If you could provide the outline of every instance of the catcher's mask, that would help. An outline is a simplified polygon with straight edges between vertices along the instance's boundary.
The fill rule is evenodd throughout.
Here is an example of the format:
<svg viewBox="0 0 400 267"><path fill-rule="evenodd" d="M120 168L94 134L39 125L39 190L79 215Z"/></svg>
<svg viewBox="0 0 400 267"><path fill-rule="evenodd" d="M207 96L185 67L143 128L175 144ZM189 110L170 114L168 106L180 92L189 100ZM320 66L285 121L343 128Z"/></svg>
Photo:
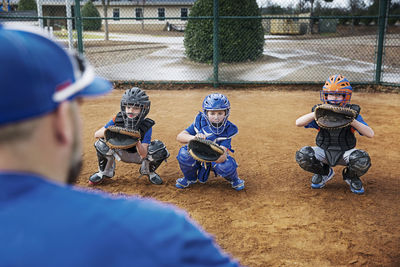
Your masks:
<svg viewBox="0 0 400 267"><path fill-rule="evenodd" d="M352 88L348 79L341 75L333 75L329 77L329 78L325 83L325 84L320 92L320 97L322 102L325 103L343 106L350 103L350 101L352 93ZM342 95L344 99L340 100L328 100L328 95Z"/></svg>
<svg viewBox="0 0 400 267"><path fill-rule="evenodd" d="M207 122L210 127L211 131L215 134L219 134L223 132L225 128L230 112L230 103L228 99L225 95L217 93L213 93L205 97L202 107L203 107L203 115ZM209 119L207 112L210 111L218 111L220 110L224 110L225 112L225 116L223 120L221 122L217 123L212 123Z"/></svg>
<svg viewBox="0 0 400 267"><path fill-rule="evenodd" d="M133 88L126 90L121 100L121 111L124 121L125 127L131 129L136 129L140 122L146 117L150 110L150 106L151 102L145 91L137 87L133 87ZM129 117L126 111L127 106L140 108L140 112L132 118Z"/></svg>

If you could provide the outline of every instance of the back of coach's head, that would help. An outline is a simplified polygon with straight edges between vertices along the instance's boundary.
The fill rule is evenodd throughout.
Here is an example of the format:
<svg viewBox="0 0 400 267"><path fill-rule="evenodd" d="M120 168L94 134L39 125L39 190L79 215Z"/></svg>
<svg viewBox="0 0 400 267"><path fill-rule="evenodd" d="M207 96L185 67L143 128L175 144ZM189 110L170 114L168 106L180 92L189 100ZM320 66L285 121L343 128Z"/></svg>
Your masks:
<svg viewBox="0 0 400 267"><path fill-rule="evenodd" d="M63 157L66 162L71 161L73 146L77 147L80 142L80 120L75 99L86 97L100 95L110 91L112 87L108 81L95 76L93 68L77 55L68 52L55 41L49 38L37 30L4 26L0 25L0 158L0 170L9 169L36 172L45 176L54 174L56 180L65 182L67 176L60 166L51 166ZM46 167L39 166L44 157L48 160Z"/></svg>

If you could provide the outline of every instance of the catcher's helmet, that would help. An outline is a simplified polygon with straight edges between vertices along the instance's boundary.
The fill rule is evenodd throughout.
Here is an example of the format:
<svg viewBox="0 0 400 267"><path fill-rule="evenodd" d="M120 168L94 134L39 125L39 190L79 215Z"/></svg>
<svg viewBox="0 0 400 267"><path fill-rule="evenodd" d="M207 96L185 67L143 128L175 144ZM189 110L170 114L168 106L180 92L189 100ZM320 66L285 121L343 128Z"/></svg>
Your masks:
<svg viewBox="0 0 400 267"><path fill-rule="evenodd" d="M135 87L126 90L122 97L121 102L121 110L124 120L126 127L130 128L134 128L146 117L150 110L150 106L151 102L147 94L141 89L137 87ZM130 106L139 107L141 110L139 114L135 118L129 119L126 113L126 106Z"/></svg>
<svg viewBox="0 0 400 267"><path fill-rule="evenodd" d="M322 102L324 103L328 103L327 99L329 94L342 95L343 95L343 100L329 100L330 103L337 104L341 106L342 106L351 102L350 101L352 93L352 88L348 79L343 76L339 74L340 75L333 75L329 77L325 84L320 92L320 97Z"/></svg>
<svg viewBox="0 0 400 267"><path fill-rule="evenodd" d="M220 134L225 129L226 123L230 113L230 103L228 99L225 95L218 93L214 93L205 97L202 107L203 107L203 113L206 120L214 134ZM213 110L225 110L225 117L223 121L217 124L215 123L211 123L207 115L207 111L211 111Z"/></svg>

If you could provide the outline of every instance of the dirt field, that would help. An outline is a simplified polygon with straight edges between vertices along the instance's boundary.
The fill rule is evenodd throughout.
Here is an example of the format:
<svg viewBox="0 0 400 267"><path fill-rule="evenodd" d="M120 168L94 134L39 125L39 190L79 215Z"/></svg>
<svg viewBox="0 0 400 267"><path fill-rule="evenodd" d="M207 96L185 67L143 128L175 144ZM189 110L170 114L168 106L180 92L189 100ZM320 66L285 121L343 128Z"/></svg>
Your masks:
<svg viewBox="0 0 400 267"><path fill-rule="evenodd" d="M160 186L153 185L145 178L139 178L138 165L117 162L116 176L95 188L115 194L134 194L170 203L184 209L207 231L213 235L222 248L246 266L400 266L400 154L399 135L400 116L400 94L355 92L351 102L361 105L363 117L375 131L375 138L358 137L357 147L368 151L372 159L372 166L367 174L362 178L366 192L361 196L351 193L347 184L342 180L341 167L334 167L336 175L324 189L314 190L310 188L311 174L304 171L297 165L294 157L296 150L305 145L315 145L316 130L295 127L295 119L308 112L313 105L319 102L319 93L315 91L239 90L217 90L229 97L232 107L230 120L239 127L239 134L231 141L235 151L233 155L239 164L239 176L245 180L245 190L236 193L224 179L211 175L206 185L196 184L185 190L175 189L175 180L181 176L176 156L181 145L175 139L177 134L191 124L201 106L204 96L216 90L210 89L198 90L147 90L152 102L149 117L156 121L153 131L153 139L159 139L165 142L171 154L168 163L161 165L158 171L165 183ZM100 99L87 101L82 106L84 125L84 167L77 185L88 188L87 178L98 169L93 133L119 111L119 103L123 90L114 90L111 94Z"/></svg>

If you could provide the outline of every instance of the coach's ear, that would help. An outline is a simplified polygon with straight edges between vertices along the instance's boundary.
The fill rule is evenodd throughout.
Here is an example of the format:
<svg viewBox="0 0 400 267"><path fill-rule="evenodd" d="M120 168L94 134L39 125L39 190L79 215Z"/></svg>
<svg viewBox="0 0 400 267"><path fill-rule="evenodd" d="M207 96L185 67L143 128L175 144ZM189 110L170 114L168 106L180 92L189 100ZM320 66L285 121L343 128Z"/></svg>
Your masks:
<svg viewBox="0 0 400 267"><path fill-rule="evenodd" d="M56 110L55 109L54 116L53 127L56 141L61 145L65 145L71 143L73 138L73 134L71 122L71 113L69 112L71 103L67 101L63 101L65 102L60 103Z"/></svg>

